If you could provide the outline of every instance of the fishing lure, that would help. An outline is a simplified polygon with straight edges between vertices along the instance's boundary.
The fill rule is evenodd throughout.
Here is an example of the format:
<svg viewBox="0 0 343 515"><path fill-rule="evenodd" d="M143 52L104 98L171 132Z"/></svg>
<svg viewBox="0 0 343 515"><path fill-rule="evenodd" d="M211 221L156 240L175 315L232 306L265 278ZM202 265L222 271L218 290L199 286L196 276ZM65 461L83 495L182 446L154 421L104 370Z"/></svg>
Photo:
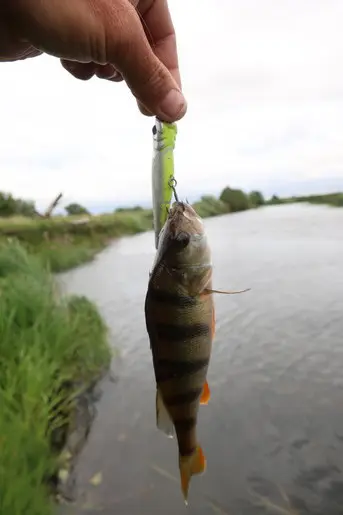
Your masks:
<svg viewBox="0 0 343 515"><path fill-rule="evenodd" d="M153 212L153 218L155 237L155 247L158 248L159 236L161 231L167 219L173 193L176 201L178 199L175 190L176 182L174 175L174 150L177 131L177 127L175 123L171 123L163 122L156 118L153 130L153 135L154 149L152 167L152 190Z"/></svg>

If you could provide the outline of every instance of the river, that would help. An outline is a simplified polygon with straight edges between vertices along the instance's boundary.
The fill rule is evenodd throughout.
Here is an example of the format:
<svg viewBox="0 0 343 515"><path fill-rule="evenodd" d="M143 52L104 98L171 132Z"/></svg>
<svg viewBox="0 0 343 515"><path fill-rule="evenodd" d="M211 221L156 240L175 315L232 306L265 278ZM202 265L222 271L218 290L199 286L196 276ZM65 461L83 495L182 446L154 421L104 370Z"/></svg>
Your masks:
<svg viewBox="0 0 343 515"><path fill-rule="evenodd" d="M192 479L188 509L184 505L179 485L178 460L176 442L165 437L155 426L155 384L143 310L149 271L154 257L153 236L151 232L118 240L98 256L94 262L62 275L61 280L68 292L86 295L97 303L110 326L112 345L120 349L120 357L113 360L112 370L118 381L105 380L102 386L103 394L98 404L98 414L87 443L79 458L77 466L77 505L63 508L63 514L82 515L211 515L310 514L337 515L343 512L343 209L305 205L291 205L265 208L205 220L213 255L214 271L214 287L226 289L252 288L250 292L232 296L216 295L217 329L208 378L211 394L209 405L201 407L198 424L199 439L207 457L208 467L205 474ZM90 479L101 471L103 480L96 486L90 483Z"/></svg>

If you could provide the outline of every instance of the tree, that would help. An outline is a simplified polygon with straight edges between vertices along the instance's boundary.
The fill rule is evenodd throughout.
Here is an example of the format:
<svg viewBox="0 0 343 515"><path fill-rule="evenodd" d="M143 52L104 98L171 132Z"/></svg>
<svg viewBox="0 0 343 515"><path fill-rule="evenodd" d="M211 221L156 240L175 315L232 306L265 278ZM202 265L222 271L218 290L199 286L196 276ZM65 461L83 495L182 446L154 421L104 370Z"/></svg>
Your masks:
<svg viewBox="0 0 343 515"><path fill-rule="evenodd" d="M249 201L248 197L242 190L236 189L231 189L230 187L226 187L222 192L219 199L227 205L228 211L233 212L241 211L249 209Z"/></svg>
<svg viewBox="0 0 343 515"><path fill-rule="evenodd" d="M10 193L0 192L0 217L8 217L18 215L32 217L35 213L35 207L34 202L14 198Z"/></svg>
<svg viewBox="0 0 343 515"><path fill-rule="evenodd" d="M271 198L269 202L272 205L279 204L281 203L281 199L276 195L274 194Z"/></svg>
<svg viewBox="0 0 343 515"><path fill-rule="evenodd" d="M85 214L89 215L90 214L88 210L86 208L79 204L75 203L72 203L65 207L65 209L68 215L78 215Z"/></svg>
<svg viewBox="0 0 343 515"><path fill-rule="evenodd" d="M255 191L254 189L249 195L249 199L252 207L259 207L265 204L265 201L263 196L261 192L259 191Z"/></svg>
<svg viewBox="0 0 343 515"><path fill-rule="evenodd" d="M114 210L114 213L118 213L139 212L144 211L144 208L138 205L131 207L119 207Z"/></svg>
<svg viewBox="0 0 343 515"><path fill-rule="evenodd" d="M214 216L227 212L227 206L217 198L214 196L206 195L201 197L200 201L194 203L193 206L198 215L202 218Z"/></svg>

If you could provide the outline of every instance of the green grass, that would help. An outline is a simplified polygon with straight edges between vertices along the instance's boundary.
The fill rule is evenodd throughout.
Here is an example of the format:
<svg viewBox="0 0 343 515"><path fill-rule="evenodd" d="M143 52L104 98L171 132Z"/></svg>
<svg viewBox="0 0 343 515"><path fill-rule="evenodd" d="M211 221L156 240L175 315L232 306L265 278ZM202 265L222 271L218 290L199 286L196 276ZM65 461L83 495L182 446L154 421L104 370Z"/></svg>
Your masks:
<svg viewBox="0 0 343 515"><path fill-rule="evenodd" d="M89 261L113 239L126 235L131 235L153 229L152 210L137 208L122 208L113 213L90 216L81 215L67 216L54 216L48 219L23 217L25 216L0 217L0 241L6 241L13 238L21 242L30 253L38 256L42 263L49 265L53 273L67 270ZM337 193L299 197L280 198L275 196L266 202L260 192L255 191L248 194L241 190L225 188L219 198L212 196L206 195L193 205L200 217L205 218L253 208L264 205L284 204L302 202L331 205L336 207L343 206L343 193ZM83 219L87 219L87 223L77 223Z"/></svg>
<svg viewBox="0 0 343 515"><path fill-rule="evenodd" d="M14 217L0 218L0 240L8 242L13 239L17 240L26 248L29 253L37 256L44 265L48 265L53 272L59 272L67 270L89 261L113 239L126 235L131 235L153 229L152 210L138 209L122 209L117 212L113 213L88 217L87 223L75 223L85 216L56 216L49 219L31 218L18 216ZM224 203L214 197L204 196L194 206L198 213L203 218L214 216L228 211Z"/></svg>
<svg viewBox="0 0 343 515"><path fill-rule="evenodd" d="M297 196L281 198L275 197L266 202L266 205L286 204L297 203L306 203L328 205L334 207L343 207L343 193L338 192L336 193L325 194L319 195Z"/></svg>
<svg viewBox="0 0 343 515"><path fill-rule="evenodd" d="M58 461L58 449L52 447L52 439L56 429L67 426L73 406L73 398L76 393L77 383L86 385L96 378L109 363L110 353L107 341L107 329L94 305L83 297L61 298L51 275L42 265L40 260L28 254L19 243L0 244L0 489L0 515L51 515L53 508L47 480L56 472Z"/></svg>
<svg viewBox="0 0 343 515"><path fill-rule="evenodd" d="M89 222L82 224L74 223L82 217L74 216L67 217L63 216L57 216L50 219L33 219L22 217L0 218L0 240L7 241L14 238L23 244L30 254L38 255L43 264L48 264L53 272L60 272L74 267L89 261L113 239L121 236L139 233L152 228L152 214L151 210L134 211L128 210L124 212L89 217Z"/></svg>

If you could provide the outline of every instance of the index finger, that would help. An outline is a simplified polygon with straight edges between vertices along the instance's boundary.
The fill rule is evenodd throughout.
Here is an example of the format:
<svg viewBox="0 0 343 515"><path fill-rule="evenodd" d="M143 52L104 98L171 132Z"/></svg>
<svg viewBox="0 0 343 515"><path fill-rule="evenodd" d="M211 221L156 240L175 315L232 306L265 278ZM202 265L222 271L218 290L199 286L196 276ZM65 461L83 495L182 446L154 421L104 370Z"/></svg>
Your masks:
<svg viewBox="0 0 343 515"><path fill-rule="evenodd" d="M176 38L175 31L168 5L167 0L140 0L137 7L138 12L141 16L146 34L155 54L158 58L167 68L181 89L181 81L178 60Z"/></svg>

